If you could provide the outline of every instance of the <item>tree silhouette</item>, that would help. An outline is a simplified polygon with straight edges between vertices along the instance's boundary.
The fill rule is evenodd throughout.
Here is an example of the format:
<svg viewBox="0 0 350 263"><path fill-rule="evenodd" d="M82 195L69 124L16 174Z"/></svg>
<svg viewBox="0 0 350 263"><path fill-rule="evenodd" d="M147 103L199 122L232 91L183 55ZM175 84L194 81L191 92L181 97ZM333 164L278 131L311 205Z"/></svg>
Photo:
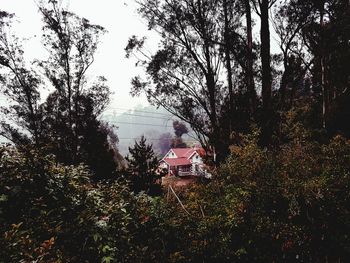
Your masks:
<svg viewBox="0 0 350 263"><path fill-rule="evenodd" d="M236 1L211 1L204 0L196 1L158 1L144 0L138 1L140 14L148 22L149 28L159 32L162 38L159 50L153 54L149 54L145 48L145 39L134 36L130 38L126 48L127 58L134 53L150 78L146 81L138 76L132 80L132 94L137 95L144 91L151 103L163 107L190 125L204 147L214 146L217 155L222 161L228 152L229 136L232 129L246 127L248 118L243 117L248 111L245 104L236 105L240 98L246 96L246 90L233 87L233 82L226 86L225 79L232 79L232 66L229 62L230 58L234 58L238 65L244 66L245 48L245 42L239 33L241 12L234 12ZM224 10L227 11L226 28L223 22Z"/></svg>
<svg viewBox="0 0 350 263"><path fill-rule="evenodd" d="M151 195L158 194L160 190L160 184L159 180L161 176L156 172L159 164L159 160L155 155L152 148L152 145L146 143L146 137L142 136L139 142L135 141L134 147L129 147L129 153L126 157L128 164L128 174L130 178L132 186L133 191L136 193L143 191Z"/></svg>
<svg viewBox="0 0 350 263"><path fill-rule="evenodd" d="M115 142L110 141L110 134L104 129L98 118L109 102L110 92L104 77L99 77L92 83L87 80L86 73L94 61L94 57L101 35L106 31L100 26L91 24L87 19L81 18L65 9L56 1L41 1L37 4L44 23L42 40L44 47L48 53L48 58L44 60L37 59L33 62L34 68L26 65L19 39L9 33L11 15L5 12L0 12L0 65L4 70L1 74L2 91L10 101L10 106L2 109L7 121L1 122L1 135L26 150L26 145L32 144L49 154L54 154L59 162L69 165L83 163L87 164L94 172L96 179L113 178L116 172L115 151ZM50 84L53 89L44 102L40 103L40 89Z"/></svg>

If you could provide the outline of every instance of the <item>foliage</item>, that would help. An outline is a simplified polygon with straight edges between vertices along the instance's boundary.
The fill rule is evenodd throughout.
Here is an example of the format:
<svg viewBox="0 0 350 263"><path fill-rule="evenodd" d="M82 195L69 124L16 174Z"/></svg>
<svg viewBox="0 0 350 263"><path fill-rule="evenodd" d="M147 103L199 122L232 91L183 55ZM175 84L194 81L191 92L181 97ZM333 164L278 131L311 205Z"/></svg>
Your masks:
<svg viewBox="0 0 350 263"><path fill-rule="evenodd" d="M140 13L162 37L160 49L148 57L143 47L145 39L131 38L127 48L128 55L135 51L147 56L141 61L149 78L146 83L135 77L133 93L146 92L151 103L163 106L189 124L205 146L221 157L212 181L201 181L182 189L167 188L168 192L163 196L157 171L158 161L144 137L129 148L128 167L124 172L127 180L100 180L115 178L118 155L113 127L99 121L98 117L108 102L109 90L103 77L88 85L85 74L92 62L103 28L60 8L57 1L40 2L39 7L44 23L43 43L49 51L48 60L35 62L34 67L27 67L19 40L8 33L12 14L0 11L0 58L2 91L11 101L10 106L1 110L9 118L1 124L1 134L15 144L0 147L0 262L271 262L347 262L350 256L350 149L348 117L349 113L349 40L349 3L345 1L290 0L278 3L274 12L279 15L274 22L282 53L272 57L270 53L269 10L277 1L272 0L250 1L202 0L160 1L140 0ZM261 53L257 51L260 44L250 39L252 23L250 3L261 18ZM49 82L54 90L41 102L39 89ZM173 122L177 140L188 130L181 122ZM255 100L260 85L262 104ZM281 77L281 83L270 80L273 75ZM241 22L244 13L247 21L246 29ZM45 78L38 73L37 66L44 71ZM238 63L236 70L230 62ZM285 70L278 70L280 62ZM163 141L169 141L166 133Z"/></svg>
<svg viewBox="0 0 350 263"><path fill-rule="evenodd" d="M252 125L261 128L259 145L269 146L279 140L279 128L282 124L284 114L301 102L306 103L312 108L313 128L322 129L330 137L340 133L349 136L349 128L349 78L349 5L348 1L322 0L297 0L225 1L200 0L162 1L138 0L139 14L161 38L158 51L151 53L145 48L146 38L131 37L126 48L127 56L134 54L140 66L144 67L147 78L135 77L132 81L132 95L146 94L150 103L163 107L190 125L204 148L215 151L218 162L224 161L228 154L232 133L250 133ZM280 48L280 53L271 54L270 47L274 40ZM270 35L270 25L274 26L277 36L273 41ZM257 30L260 25L259 37L253 37L252 31ZM260 23L256 23L251 14L254 10Z"/></svg>
<svg viewBox="0 0 350 263"><path fill-rule="evenodd" d="M56 163L52 156L43 156L33 149L23 153L10 146L1 148L0 163L0 203L1 259L5 262L31 261L48 262L204 262L345 262L349 256L350 241L347 234L350 230L349 204L350 142L338 135L328 143L324 144L308 139L309 132L296 124L294 131L289 134L289 142L274 150L262 149L258 144L259 132L246 136L240 136L239 144L230 146L231 154L227 161L219 167L215 178L207 184L199 183L182 190L175 189L176 195L170 190L166 196L152 197L143 194L133 195L124 181L112 183L92 184L89 179L89 172L85 166L64 166ZM138 156L139 149L148 149L144 138L136 146L133 156ZM145 166L130 167L136 172Z"/></svg>
<svg viewBox="0 0 350 263"><path fill-rule="evenodd" d="M206 185L197 185L177 193L189 214L182 207L176 198L169 192L166 199L158 199L150 210L151 214L147 223L149 227L147 237L158 241L158 247L154 243L150 254L164 262L347 262L350 242L348 235L350 225L349 208L350 142L338 135L325 145L308 141L296 135L290 143L284 145L277 151L263 149L258 146L258 133L242 138L241 146L232 146L230 158L219 169L215 180Z"/></svg>
<svg viewBox="0 0 350 263"><path fill-rule="evenodd" d="M159 163L159 161L152 149L152 145L146 143L146 139L143 135L138 143L136 140L133 147L129 147L129 151L130 155L125 158L128 163L128 168L127 172L132 185L132 188L136 194L142 191L152 195L159 194L160 190L160 182L161 174L158 174L157 170Z"/></svg>
<svg viewBox="0 0 350 263"><path fill-rule="evenodd" d="M89 179L91 173L85 166L64 166L57 164L52 156L43 156L34 150L30 150L30 158L12 147L1 147L0 164L1 173L0 182L0 245L0 262L108 262L124 260L131 263L137 250L131 243L141 219L137 207L137 201L124 183L98 184L92 184Z"/></svg>
<svg viewBox="0 0 350 263"><path fill-rule="evenodd" d="M206 0L162 1L141 0L137 2L139 7L138 11L148 24L149 28L159 33L161 39L158 50L154 53L149 53L145 47L145 38L132 36L125 49L128 57L134 54L140 66L144 67L147 77L145 80L138 76L132 80L132 95L138 95L145 92L150 103L163 107L183 121L188 122L205 148L214 146L220 159L224 159L229 143L229 134L233 126L240 131L248 129L250 113L246 105L239 101L249 101L245 85L240 84L244 74L245 54L245 47L244 38L241 34L242 25L241 20L242 12L238 1L210 1ZM226 79L233 80L233 66L225 64L225 60L237 62L236 84L226 83ZM224 23L224 8L228 9L229 13ZM224 52L226 48L230 49L228 59Z"/></svg>
<svg viewBox="0 0 350 263"><path fill-rule="evenodd" d="M111 138L111 128L106 130L98 118L109 102L110 92L104 77L98 77L94 83L87 82L86 73L94 61L94 57L101 35L106 31L100 26L91 24L87 19L81 18L66 10L56 1L39 1L38 6L44 23L42 39L43 47L48 53L48 58L35 60L30 68L25 62L25 58L20 39L10 34L12 15L2 12L0 27L0 58L2 91L10 101L9 106L1 109L7 120L1 123L0 134L21 148L30 144L34 145L49 154L54 154L59 162L69 165L83 162L90 167L96 180L115 178L118 163L116 159L118 154L115 143ZM51 92L44 101L40 102L40 91L48 85Z"/></svg>
<svg viewBox="0 0 350 263"><path fill-rule="evenodd" d="M247 144L243 147L234 147L232 156L222 168L221 174L225 177L225 183L229 186L244 193L244 199L241 200L243 208L241 214L246 222L246 235L256 239L252 246L247 246L248 254L266 251L258 256L263 260L284 259L291 261L296 259L309 262L320 260L326 262L327 258L332 261L338 260L345 260L349 256L348 252L349 241L347 236L349 207L346 203L349 197L348 186L349 178L349 160L350 142L337 135L328 145L296 139L292 142L282 146L277 152L269 152L259 149L254 141ZM330 246L336 254L329 254ZM264 247L267 243L270 248Z"/></svg>

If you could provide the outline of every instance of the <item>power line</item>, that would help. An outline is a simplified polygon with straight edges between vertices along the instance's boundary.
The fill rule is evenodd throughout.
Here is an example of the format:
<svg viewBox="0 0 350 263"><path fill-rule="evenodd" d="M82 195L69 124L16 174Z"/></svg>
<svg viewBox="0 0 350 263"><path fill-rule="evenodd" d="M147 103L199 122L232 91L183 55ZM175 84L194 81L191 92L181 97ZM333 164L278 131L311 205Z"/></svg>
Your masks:
<svg viewBox="0 0 350 263"><path fill-rule="evenodd" d="M125 115L131 116L142 117L147 118L162 119L167 120L171 120L172 117L167 118L163 117L149 116L135 114L127 113L120 113L119 117L120 116Z"/></svg>
<svg viewBox="0 0 350 263"><path fill-rule="evenodd" d="M137 137L133 138L117 138L120 140L136 140L140 139L140 137ZM145 137L147 141L148 140L165 140L163 139L157 138L159 139L153 138L149 138ZM173 138L169 139L169 142L171 139Z"/></svg>
<svg viewBox="0 0 350 263"><path fill-rule="evenodd" d="M113 107L107 107L106 111L107 110L108 110L112 109L111 110L115 109L120 110L131 111L136 112L149 113L158 115L169 116L174 116L170 114L156 112L146 111L141 110L129 109L125 108Z"/></svg>
<svg viewBox="0 0 350 263"><path fill-rule="evenodd" d="M121 124L136 125L149 126L162 127L166 128L170 128L173 126L161 125L152 124L140 123L126 122L112 121L111 123L117 124Z"/></svg>
<svg viewBox="0 0 350 263"><path fill-rule="evenodd" d="M147 138L147 136L145 136L146 140L168 140L170 141L174 139L175 138ZM133 138L117 138L120 140L136 140L140 139L140 137L137 137Z"/></svg>

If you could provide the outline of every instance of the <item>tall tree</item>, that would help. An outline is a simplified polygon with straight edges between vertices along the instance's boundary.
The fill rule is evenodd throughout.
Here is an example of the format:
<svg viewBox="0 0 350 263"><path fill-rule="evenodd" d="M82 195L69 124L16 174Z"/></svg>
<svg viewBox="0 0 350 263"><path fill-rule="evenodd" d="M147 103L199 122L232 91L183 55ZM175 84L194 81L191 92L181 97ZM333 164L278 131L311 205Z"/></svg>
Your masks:
<svg viewBox="0 0 350 263"><path fill-rule="evenodd" d="M100 36L106 31L101 27L90 23L87 19L81 18L63 8L61 1L41 1L38 6L44 22L43 33L43 43L48 55L48 59L35 61L35 71L27 66L24 62L23 52L16 38L11 41L11 35L7 34L9 14L2 12L0 25L1 29L0 44L0 65L7 70L0 79L3 84L3 93L11 100L12 104L4 109L8 122L3 122L1 134L18 145L33 144L40 147L48 153L56 155L57 161L70 165L85 162L95 173L97 179L114 177L116 171L115 152L111 135L103 126L98 117L108 104L110 92L104 77L98 77L96 81L92 83L87 81L86 73L93 62ZM39 102L40 96L39 89L46 84L51 92L43 103Z"/></svg>
<svg viewBox="0 0 350 263"><path fill-rule="evenodd" d="M290 5L290 1L286 1L282 2L275 8L274 12L273 23L274 29L279 38L278 43L282 53L283 69L279 90L280 100L280 108L287 109L293 105L293 102L296 86L300 84L310 66L310 62L305 60L305 49L301 39L302 30L308 23L307 19L305 19L305 15L297 20L291 21L289 15L290 13L295 11L293 6ZM287 102L288 92L290 93L290 103Z"/></svg>
<svg viewBox="0 0 350 263"><path fill-rule="evenodd" d="M88 97L93 98L92 102L93 114L100 114L108 102L109 89L105 84L105 80L102 76L93 86L87 86L86 73L94 61L94 57L99 41L100 36L106 31L100 26L91 24L87 19L81 18L61 7L60 3L56 1L50 1L50 3L41 2L39 9L42 15L44 24L43 41L44 45L49 51L49 58L44 61L39 61L40 65L44 70L46 76L53 86L58 97L58 102L67 110L59 113L64 115L59 120L65 120L65 123L61 123L71 132L71 136L66 138L68 139L67 144L70 148L71 157L74 163L77 157L79 136L77 132L81 121L80 117L81 103Z"/></svg>
<svg viewBox="0 0 350 263"><path fill-rule="evenodd" d="M185 122L189 123L204 147L213 146L219 158L224 158L228 150L228 140L231 129L228 124L233 117L233 110L236 117L236 110L242 108L232 105L236 102L234 89L232 59L236 59L242 54L241 50L236 51L234 43L241 43L242 37L233 30L240 25L240 20L233 16L233 1L186 0L178 1L173 0L167 1L158 1L144 0L139 2L139 12L149 24L149 28L159 32L161 37L161 47L154 55L148 54L144 46L145 39L139 39L135 36L130 39L126 49L127 55L136 54L141 65L145 67L148 78L145 82L139 77L133 78L133 95L145 92L150 102L157 105L162 106ZM239 127L239 118L232 124ZM239 61L240 66L245 64Z"/></svg>
<svg viewBox="0 0 350 263"><path fill-rule="evenodd" d="M273 5L277 0L254 0L253 2L256 11L260 18L260 37L261 47L260 54L261 58L262 74L262 116L261 120L262 124L262 143L266 145L269 143L272 133L272 121L271 117L272 113L272 79L271 64L270 41L269 11Z"/></svg>
<svg viewBox="0 0 350 263"><path fill-rule="evenodd" d="M337 130L348 133L349 127L346 127L344 120L349 114L349 109L344 105L348 104L349 99L348 86L349 84L348 79L349 73L347 59L349 55L349 42L345 39L349 39L349 29L347 25L349 24L349 5L348 1L342 1L324 0L320 1L312 0L305 1L293 0L288 3L288 10L289 24L304 24L299 34L303 45L307 50L309 58L305 64L312 80L312 87L314 95L314 99L319 103L318 108L321 116L319 126L329 131L333 132Z"/></svg>
<svg viewBox="0 0 350 263"><path fill-rule="evenodd" d="M250 0L244 0L245 7L246 21L247 46L246 73L247 88L249 93L250 101L250 105L252 113L254 114L257 106L257 96L255 86L254 76L253 63L254 65L253 50L253 43L252 24L251 7Z"/></svg>
<svg viewBox="0 0 350 263"><path fill-rule="evenodd" d="M41 80L34 70L29 68L26 64L23 55L23 51L20 40L15 36L11 32L12 19L13 15L0 10L0 65L1 73L0 77L1 91L8 98L9 106L1 109L6 120L1 121L1 135L7 139L18 145L25 145L32 142L38 145L39 137L40 116L38 107L40 99L39 88L41 84Z"/></svg>
<svg viewBox="0 0 350 263"><path fill-rule="evenodd" d="M227 82L229 93L229 108L230 114L231 116L233 112L234 102L233 81L233 75L232 71L230 45L230 34L229 13L228 15L229 10L228 5L229 5L227 0L223 0L222 5L223 5L224 19L224 39L225 47L224 45L225 54L225 58L227 74ZM230 123L230 127L231 125L231 118L229 119Z"/></svg>

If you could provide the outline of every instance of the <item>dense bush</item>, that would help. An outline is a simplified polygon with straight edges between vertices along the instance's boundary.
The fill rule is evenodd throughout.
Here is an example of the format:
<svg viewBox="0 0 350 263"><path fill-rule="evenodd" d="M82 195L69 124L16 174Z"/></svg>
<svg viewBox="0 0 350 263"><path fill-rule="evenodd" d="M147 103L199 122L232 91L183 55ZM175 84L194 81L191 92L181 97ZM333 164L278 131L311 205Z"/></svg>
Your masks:
<svg viewBox="0 0 350 263"><path fill-rule="evenodd" d="M212 262L346 262L350 255L350 191L350 142L339 135L326 144L307 140L306 132L300 132L298 136L290 137L289 142L273 150L259 148L256 135L243 137L239 146L232 146L230 158L217 170L216 177L208 184L198 184L183 190L175 189L176 195L170 190L164 196L156 197L132 193L125 182L92 184L89 180L89 171L83 166L63 166L55 163L50 156L43 157L34 151L24 154L10 147L1 149L0 168L0 218L1 244L0 257L3 262Z"/></svg>
<svg viewBox="0 0 350 263"><path fill-rule="evenodd" d="M162 205L157 204L148 223L152 234L159 245L158 250L162 251L161 262L346 262L350 255L350 242L349 238L350 228L350 142L339 136L324 145L294 138L291 142L282 146L277 150L261 149L257 144L256 136L251 136L242 140L242 146L231 147L231 157L218 169L217 178L208 185L198 185L181 193L180 197L190 215L183 209L175 198L159 200Z"/></svg>
<svg viewBox="0 0 350 263"><path fill-rule="evenodd" d="M136 199L122 183L92 185L89 180L89 170L83 166L63 166L55 163L51 156L42 156L34 151L24 154L10 147L1 147L0 166L0 262L92 262L111 261L114 257L123 258L133 248L127 243L132 240L132 231L136 231L138 219L136 207Z"/></svg>

